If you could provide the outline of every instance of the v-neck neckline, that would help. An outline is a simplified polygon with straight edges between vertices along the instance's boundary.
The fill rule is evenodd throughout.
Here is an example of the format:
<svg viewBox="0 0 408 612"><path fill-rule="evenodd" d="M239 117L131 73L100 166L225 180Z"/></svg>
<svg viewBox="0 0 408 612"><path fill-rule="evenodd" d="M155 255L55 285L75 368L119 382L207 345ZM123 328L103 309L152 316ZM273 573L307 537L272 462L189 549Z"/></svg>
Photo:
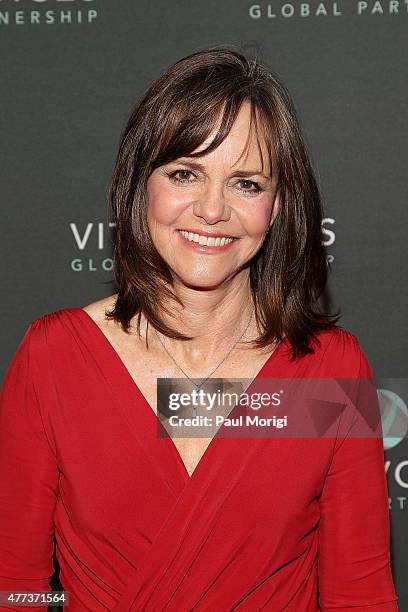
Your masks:
<svg viewBox="0 0 408 612"><path fill-rule="evenodd" d="M96 336L100 339L102 344L110 353L117 364L124 377L131 386L146 408L146 415L149 420L154 419L154 424L157 424L158 418L156 414L135 380L118 352L100 327L87 311L80 307L66 309L72 312L81 313L83 320L88 321L90 327L96 331ZM165 439L168 439L172 452L181 468L184 474L185 479L189 484L194 480L211 453L217 443L216 441L221 439L218 434L226 426L222 424L210 441L201 457L190 475L179 451L173 439L168 433L165 427L161 424L165 435ZM265 371L270 365L280 354L285 344L285 339L282 339L277 345L273 353L269 356L253 379L248 388L251 386L256 379L262 378Z"/></svg>

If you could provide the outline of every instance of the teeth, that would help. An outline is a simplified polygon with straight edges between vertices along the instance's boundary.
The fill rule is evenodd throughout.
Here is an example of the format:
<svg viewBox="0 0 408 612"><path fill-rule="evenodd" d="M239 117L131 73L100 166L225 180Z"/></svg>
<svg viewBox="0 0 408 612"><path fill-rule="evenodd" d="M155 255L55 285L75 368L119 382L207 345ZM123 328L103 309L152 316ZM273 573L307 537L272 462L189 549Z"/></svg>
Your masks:
<svg viewBox="0 0 408 612"><path fill-rule="evenodd" d="M233 238L223 237L215 237L217 238L211 237L203 236L196 233L188 232L181 230L179 230L184 237L190 241L197 243L201 245L210 246L222 246L233 241Z"/></svg>

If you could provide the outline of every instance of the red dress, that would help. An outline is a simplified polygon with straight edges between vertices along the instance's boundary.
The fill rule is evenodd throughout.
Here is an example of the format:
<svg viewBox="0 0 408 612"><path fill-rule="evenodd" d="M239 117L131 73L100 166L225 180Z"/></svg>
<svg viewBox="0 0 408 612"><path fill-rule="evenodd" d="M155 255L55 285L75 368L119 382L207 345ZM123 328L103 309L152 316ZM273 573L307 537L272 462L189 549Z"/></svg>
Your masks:
<svg viewBox="0 0 408 612"><path fill-rule="evenodd" d="M61 583L70 596L69 611L159 612L228 611L312 612L318 610L389 612L399 610L390 567L388 495L381 438L334 440L238 438L214 437L190 478L171 437L157 437L157 418L108 339L89 315L81 308L65 308L31 321L11 361L2 386L0 418L0 591L50 591L49 580L54 571L52 558L54 533ZM339 327L321 334L315 353L290 363L287 342L283 340L256 377L372 377L368 361L355 336ZM27 610L20 606L6 610Z"/></svg>

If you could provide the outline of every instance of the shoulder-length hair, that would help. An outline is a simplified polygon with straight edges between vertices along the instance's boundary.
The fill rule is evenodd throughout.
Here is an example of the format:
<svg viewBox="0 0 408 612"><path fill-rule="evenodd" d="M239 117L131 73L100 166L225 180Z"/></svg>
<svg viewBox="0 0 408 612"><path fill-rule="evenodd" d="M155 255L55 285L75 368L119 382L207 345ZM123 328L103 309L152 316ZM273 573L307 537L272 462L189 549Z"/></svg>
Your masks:
<svg viewBox="0 0 408 612"><path fill-rule="evenodd" d="M114 277L118 291L116 304L105 316L120 322L123 330L128 333L131 319L137 315L137 328L140 336L141 312L156 330L171 338L186 340L191 338L166 325L160 316L160 310L170 313L165 303L166 298L182 303L172 290L172 278L170 270L155 248L147 225L147 180L154 169L182 156L200 156L215 149L228 134L243 102L249 102L251 109L251 127L255 125L258 142L260 128L268 149L271 167L278 175L279 211L260 249L249 263L250 285L260 336L251 342L252 346L260 348L274 345L285 338L290 342L292 359L314 351L309 345L311 337L319 343L316 333L336 326L339 313L333 315L319 310L318 301L326 286L329 266L322 241L322 204L318 186L306 149L292 100L285 86L257 59L249 59L235 50L217 47L195 52L172 65L151 85L137 103L123 131L109 192L112 220L116 225L113 257ZM194 155L193 151L207 139L221 118L218 133L207 148Z"/></svg>

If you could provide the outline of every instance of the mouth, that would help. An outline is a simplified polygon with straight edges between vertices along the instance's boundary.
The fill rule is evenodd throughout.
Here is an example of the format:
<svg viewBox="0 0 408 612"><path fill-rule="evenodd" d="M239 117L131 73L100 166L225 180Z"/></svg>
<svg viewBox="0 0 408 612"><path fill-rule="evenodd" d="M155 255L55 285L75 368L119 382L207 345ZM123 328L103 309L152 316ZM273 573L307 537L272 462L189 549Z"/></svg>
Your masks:
<svg viewBox="0 0 408 612"><path fill-rule="evenodd" d="M198 248L201 252L219 251L227 248L237 240L240 238L223 234L204 232L201 230L197 232L193 230L188 230L178 229L177 232L186 244L188 244L194 248Z"/></svg>

